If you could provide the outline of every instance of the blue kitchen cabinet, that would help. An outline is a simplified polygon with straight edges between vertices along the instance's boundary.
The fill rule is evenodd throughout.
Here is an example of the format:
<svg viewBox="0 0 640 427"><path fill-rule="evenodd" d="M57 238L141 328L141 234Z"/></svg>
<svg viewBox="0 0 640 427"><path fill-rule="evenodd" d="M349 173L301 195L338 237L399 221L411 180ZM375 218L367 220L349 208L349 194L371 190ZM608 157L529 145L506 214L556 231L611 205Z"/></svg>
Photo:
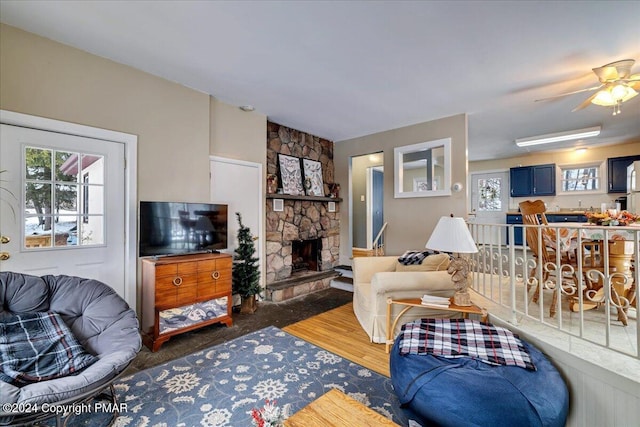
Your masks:
<svg viewBox="0 0 640 427"><path fill-rule="evenodd" d="M511 197L546 196L555 195L555 164L540 165L516 167L510 169L510 193Z"/></svg>

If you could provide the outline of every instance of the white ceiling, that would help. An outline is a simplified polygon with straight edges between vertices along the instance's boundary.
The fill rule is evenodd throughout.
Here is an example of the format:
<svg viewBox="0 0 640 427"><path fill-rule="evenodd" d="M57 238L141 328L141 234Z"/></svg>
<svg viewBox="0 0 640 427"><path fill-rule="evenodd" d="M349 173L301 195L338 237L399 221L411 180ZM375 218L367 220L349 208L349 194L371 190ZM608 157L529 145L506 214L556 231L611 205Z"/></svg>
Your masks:
<svg viewBox="0 0 640 427"><path fill-rule="evenodd" d="M591 68L626 58L640 60L640 1L512 1L409 1L237 1L0 1L0 21L191 87L232 105L250 104L272 121L336 141L352 138L466 112L469 120L469 160L518 156L528 151L513 144L516 138L602 125L603 132L593 143L606 145L640 138L640 95L623 105L622 114L613 117L609 108L593 106L571 114L571 110L590 95L583 93L543 102L533 100L598 85ZM632 73L640 73L640 62L633 67Z"/></svg>

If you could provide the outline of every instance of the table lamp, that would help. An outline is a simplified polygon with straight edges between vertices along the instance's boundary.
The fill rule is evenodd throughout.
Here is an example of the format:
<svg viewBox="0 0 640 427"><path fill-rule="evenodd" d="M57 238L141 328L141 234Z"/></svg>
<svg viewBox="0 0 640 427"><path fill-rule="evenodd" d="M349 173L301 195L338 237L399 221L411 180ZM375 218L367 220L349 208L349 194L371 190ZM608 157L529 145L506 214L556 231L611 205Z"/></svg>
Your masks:
<svg viewBox="0 0 640 427"><path fill-rule="evenodd" d="M442 216L438 222L429 239L425 246L428 249L436 250L441 252L458 253L457 257L453 258L447 270L448 273L452 275L452 280L456 289L454 296L454 304L460 306L468 306L472 305L468 291L468 284L470 268L468 260L460 256L461 253L478 253L476 245L464 219L460 217L456 217L450 216Z"/></svg>

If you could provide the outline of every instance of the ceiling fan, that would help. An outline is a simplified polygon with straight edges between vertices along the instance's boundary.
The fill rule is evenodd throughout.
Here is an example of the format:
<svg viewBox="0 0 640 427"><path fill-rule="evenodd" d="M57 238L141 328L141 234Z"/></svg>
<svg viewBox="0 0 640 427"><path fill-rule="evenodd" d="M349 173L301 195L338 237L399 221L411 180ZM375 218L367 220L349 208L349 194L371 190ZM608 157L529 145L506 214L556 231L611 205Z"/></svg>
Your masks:
<svg viewBox="0 0 640 427"><path fill-rule="evenodd" d="M586 108L591 103L602 106L606 106L613 107L613 115L618 115L621 111L621 104L636 96L640 90L640 74L631 75L631 68L636 61L632 59L626 59L617 61L592 69L598 78L601 84L598 86L557 95L535 101L541 101L585 92L596 91L595 93L585 100L572 111L573 112Z"/></svg>

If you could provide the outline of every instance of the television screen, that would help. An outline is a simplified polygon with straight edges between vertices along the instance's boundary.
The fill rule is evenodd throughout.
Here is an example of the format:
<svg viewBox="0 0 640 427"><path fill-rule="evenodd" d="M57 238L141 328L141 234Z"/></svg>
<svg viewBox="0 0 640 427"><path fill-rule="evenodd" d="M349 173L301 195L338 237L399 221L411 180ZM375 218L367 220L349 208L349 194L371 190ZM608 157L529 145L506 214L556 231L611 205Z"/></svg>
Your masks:
<svg viewBox="0 0 640 427"><path fill-rule="evenodd" d="M227 236L228 206L223 204L169 202L159 202L141 201L140 206L139 243L139 257L150 256L166 255L213 251L227 248Z"/></svg>

